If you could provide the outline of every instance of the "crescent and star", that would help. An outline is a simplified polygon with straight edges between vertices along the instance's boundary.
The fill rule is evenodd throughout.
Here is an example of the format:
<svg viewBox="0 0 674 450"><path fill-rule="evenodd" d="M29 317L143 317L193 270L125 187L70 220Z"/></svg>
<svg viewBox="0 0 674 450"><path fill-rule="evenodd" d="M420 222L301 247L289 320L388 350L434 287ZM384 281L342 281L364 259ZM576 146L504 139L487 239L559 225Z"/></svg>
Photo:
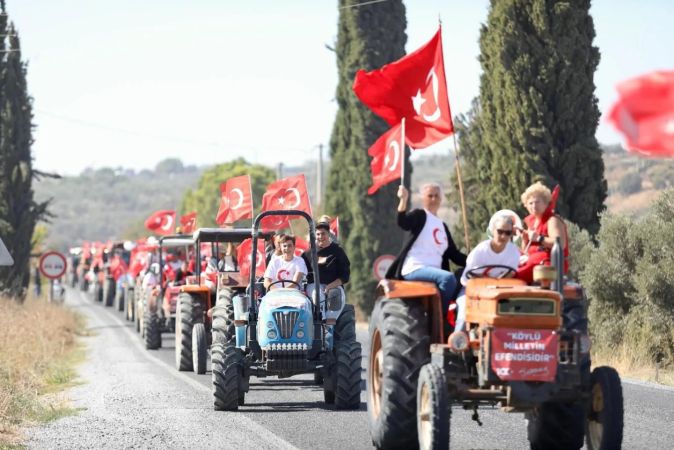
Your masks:
<svg viewBox="0 0 674 450"><path fill-rule="evenodd" d="M244 197L242 190L238 188L235 188L230 191L230 197L232 193L236 193L238 197L238 199L235 205L234 206L229 206L229 209L234 210L235 210L241 207L243 203ZM231 205L231 201L228 197L228 203Z"/></svg>
<svg viewBox="0 0 674 450"><path fill-rule="evenodd" d="M414 109L417 115L421 115L424 120L428 122L434 122L440 119L441 113L438 101L438 89L439 85L438 78L433 67L431 68L426 79L426 83L430 79L433 92L433 97L436 107L435 111L429 115L421 112L421 107L426 101L421 92L421 89L418 90L415 96L411 97Z"/></svg>
<svg viewBox="0 0 674 450"><path fill-rule="evenodd" d="M395 140L390 142L388 147L393 150L393 161L389 166L390 156L391 155L390 151L387 151L385 156L384 165L389 172L393 172L397 167L399 161L400 155L400 145L397 140Z"/></svg>

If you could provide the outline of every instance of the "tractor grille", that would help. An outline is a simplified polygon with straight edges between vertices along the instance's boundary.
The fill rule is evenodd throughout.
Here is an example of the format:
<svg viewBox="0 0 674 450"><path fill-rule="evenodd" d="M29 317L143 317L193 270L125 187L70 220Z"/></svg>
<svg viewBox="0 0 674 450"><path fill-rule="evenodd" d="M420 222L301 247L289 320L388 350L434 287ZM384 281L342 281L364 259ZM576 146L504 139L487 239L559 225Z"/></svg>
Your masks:
<svg viewBox="0 0 674 450"><path fill-rule="evenodd" d="M273 313L273 316L275 320L280 333L281 338L288 339L292 337L294 327L299 316L299 312L295 311L278 311Z"/></svg>

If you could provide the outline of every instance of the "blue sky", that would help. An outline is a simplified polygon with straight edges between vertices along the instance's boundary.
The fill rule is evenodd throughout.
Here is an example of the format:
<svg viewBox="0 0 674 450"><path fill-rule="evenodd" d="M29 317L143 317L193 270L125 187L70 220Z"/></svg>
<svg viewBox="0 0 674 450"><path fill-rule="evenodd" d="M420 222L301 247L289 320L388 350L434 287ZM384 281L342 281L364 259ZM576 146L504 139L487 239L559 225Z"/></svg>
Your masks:
<svg viewBox="0 0 674 450"><path fill-rule="evenodd" d="M334 54L325 47L336 41L338 13L336 1L320 0L194 0L190 1L160 0L7 0L7 10L21 33L24 59L29 61L28 81L35 108L35 164L42 170L74 175L87 167L116 166L147 169L165 157L178 157L187 163L203 165L226 161L241 155L251 161L272 165L281 162L292 164L315 158L317 144L328 142L336 108L334 95L337 79ZM621 0L594 0L592 10L602 59L595 77L600 109L605 112L616 97L614 86L621 80L652 70L674 67L674 2L659 0L640 2ZM407 0L408 52L428 41L436 29L439 14L443 21L443 39L450 103L454 114L466 111L479 89L478 38L480 25L486 20L488 0ZM601 142L616 143L621 138L603 121L596 135ZM450 139L429 151L442 152L453 146Z"/></svg>

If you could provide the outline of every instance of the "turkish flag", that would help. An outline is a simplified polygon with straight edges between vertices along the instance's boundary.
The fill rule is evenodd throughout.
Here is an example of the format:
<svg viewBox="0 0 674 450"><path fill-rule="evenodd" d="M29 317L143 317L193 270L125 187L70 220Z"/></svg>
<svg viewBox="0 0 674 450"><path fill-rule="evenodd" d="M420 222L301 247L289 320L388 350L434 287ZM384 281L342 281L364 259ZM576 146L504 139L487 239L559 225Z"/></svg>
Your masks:
<svg viewBox="0 0 674 450"><path fill-rule="evenodd" d="M335 218L331 220L329 224L330 232L337 238L339 238L340 225L339 224L339 218L336 216Z"/></svg>
<svg viewBox="0 0 674 450"><path fill-rule="evenodd" d="M182 234L190 234L194 232L196 228L197 216L197 212L192 212L182 216L180 219L180 223L182 227Z"/></svg>
<svg viewBox="0 0 674 450"><path fill-rule="evenodd" d="M312 216L312 212L304 174L288 177L271 183L267 186L267 190L263 196L262 203L262 211L285 210L300 210ZM289 227L290 216L271 216L264 218L261 222L263 230L276 230Z"/></svg>
<svg viewBox="0 0 674 450"><path fill-rule="evenodd" d="M216 217L216 221L219 225L230 224L243 219L251 219L253 216L253 204L252 197L251 180L249 175L234 177L229 179L220 185L221 195L221 203Z"/></svg>
<svg viewBox="0 0 674 450"><path fill-rule="evenodd" d="M368 190L368 195L372 195L381 187L392 181L401 178L401 172L404 159L404 146L402 146L402 127L400 124L395 126L381 136L372 146L368 151L368 155L372 156L373 158L370 164L372 174L373 184Z"/></svg>
<svg viewBox="0 0 674 450"><path fill-rule="evenodd" d="M145 224L146 229L160 235L170 235L174 233L176 212L172 210L161 210L154 213L146 219Z"/></svg>
<svg viewBox="0 0 674 450"><path fill-rule="evenodd" d="M359 70L356 75L353 87L355 93L363 103L392 126L398 124L406 118L406 142L413 148L424 148L450 136L454 132L447 92L442 49L441 28L437 32L426 45L396 61L370 72Z"/></svg>
<svg viewBox="0 0 674 450"><path fill-rule="evenodd" d="M237 260L241 277L245 279L250 276L250 271L252 260L251 256L252 242L252 238L245 239L247 240L242 241L237 250ZM264 275L266 267L264 242L262 239L258 239L257 244L256 269L255 273L257 277Z"/></svg>
<svg viewBox="0 0 674 450"><path fill-rule="evenodd" d="M304 251L308 250L310 247L310 243L307 241L299 237L296 237L295 248L295 255L297 256L301 256Z"/></svg>
<svg viewBox="0 0 674 450"><path fill-rule="evenodd" d="M658 71L628 80L618 85L619 99L613 106L608 115L608 119L625 136L627 149L642 155L652 157L674 157L674 71Z"/></svg>

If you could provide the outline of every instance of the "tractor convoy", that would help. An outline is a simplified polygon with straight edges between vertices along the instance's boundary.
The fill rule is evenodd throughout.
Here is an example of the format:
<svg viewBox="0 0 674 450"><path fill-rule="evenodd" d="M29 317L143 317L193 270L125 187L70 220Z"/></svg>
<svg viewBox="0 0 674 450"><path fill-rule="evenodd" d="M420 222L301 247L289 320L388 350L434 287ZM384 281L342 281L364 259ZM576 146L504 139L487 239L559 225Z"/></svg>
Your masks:
<svg viewBox="0 0 674 450"><path fill-rule="evenodd" d="M93 294L93 299L124 313L125 320L133 322L148 351L161 348L163 333L175 333L175 369L204 375L210 368L215 411L235 411L246 404L246 395L251 389L250 377L291 377L308 373L323 388L323 401L336 409L353 410L361 409L361 365L365 366L367 414L373 445L378 448L449 449L451 416L466 410L481 427L480 408L497 407L508 413L523 413L527 421L526 432L532 449L579 449L585 444L591 450L621 448L623 424L623 399L619 374L610 367L591 367L586 298L582 286L564 278L559 243L552 250L552 265L535 267L533 286L515 278L487 276L495 266L480 267L467 272L465 329L446 334L448 320L442 313L439 290L433 283L383 279L374 293L376 299L369 325L369 357L361 364L362 347L357 339L354 307L292 280L281 279L265 287L257 269L266 257L259 243L273 249L272 233L261 231L262 219L288 215L307 221L309 242L308 264L316 285L320 285L315 224L308 214L298 210L264 211L253 220L251 228L198 228L193 234L153 237L135 242L86 243L71 252L70 285ZM517 268L498 266L504 274ZM246 245L250 252L236 255Z"/></svg>

